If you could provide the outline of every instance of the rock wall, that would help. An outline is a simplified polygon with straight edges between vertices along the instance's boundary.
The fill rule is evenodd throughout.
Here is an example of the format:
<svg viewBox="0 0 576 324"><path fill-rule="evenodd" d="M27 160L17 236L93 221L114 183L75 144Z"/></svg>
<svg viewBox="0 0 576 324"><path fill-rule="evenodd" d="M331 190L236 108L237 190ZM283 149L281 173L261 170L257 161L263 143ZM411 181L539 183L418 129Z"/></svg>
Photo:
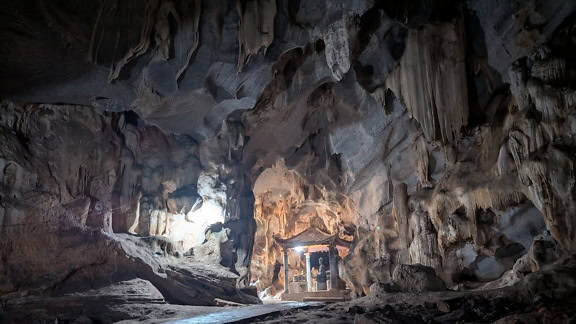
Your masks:
<svg viewBox="0 0 576 324"><path fill-rule="evenodd" d="M305 72L316 57L326 51L328 68L337 55L329 54L328 41L288 56L297 65L296 71L277 75L265 98L277 99L263 102L244 114L250 139L245 150L255 179L256 217L259 225L255 245L254 281L260 289L273 284L272 295L281 289L283 271L277 268L282 263L280 247L271 240L272 234L288 237L310 226L325 227L333 233L354 230L354 245L346 257L341 274L357 294L367 294L372 283L390 280L397 264L421 264L431 267L450 286L464 289L509 276L515 264L526 258L535 238L548 230L568 257L573 246L569 212L573 195L571 154L573 131L569 129L572 86L566 48L574 19L569 19L554 32L543 28L548 43L538 40L523 45L534 55L524 58L518 53L508 71L499 72L493 65L492 38L483 34L485 8L459 7L449 19L433 13L409 26L396 25L388 8L373 8L347 24L346 41L353 69L343 76L335 77L312 92L299 88L309 74ZM344 211L328 219L316 208L313 213L322 220L317 225L299 210L305 194L315 203ZM399 52L376 59L369 55L380 46L389 52L394 41ZM298 257L290 257L290 274L303 269ZM547 18L552 21L566 19L566 12ZM292 217L296 217L301 228L293 230ZM513 9L522 12L533 9L530 5ZM500 285L516 282L500 279ZM258 182L274 178L265 186ZM338 221L340 226L326 226ZM563 207L551 207L556 202Z"/></svg>
<svg viewBox="0 0 576 324"><path fill-rule="evenodd" d="M256 298L243 293L251 253L252 235L250 231L252 202L250 191L242 183L226 180L234 170L233 161L211 154L210 144L199 145L187 135L166 135L156 127L147 125L133 113L98 113L88 107L43 105L23 105L3 100L0 133L5 144L1 149L1 182L0 219L2 255L0 283L3 296L19 297L27 295L59 294L89 289L128 279L143 278L153 283L171 303L214 304L216 298L241 302L257 302ZM212 262L200 261L197 251L202 251L207 240L205 232L209 225L222 222L229 236L221 242L228 250ZM199 264L206 264L205 272L220 280L220 284L215 285L191 275ZM233 196L236 203L226 203L228 196Z"/></svg>

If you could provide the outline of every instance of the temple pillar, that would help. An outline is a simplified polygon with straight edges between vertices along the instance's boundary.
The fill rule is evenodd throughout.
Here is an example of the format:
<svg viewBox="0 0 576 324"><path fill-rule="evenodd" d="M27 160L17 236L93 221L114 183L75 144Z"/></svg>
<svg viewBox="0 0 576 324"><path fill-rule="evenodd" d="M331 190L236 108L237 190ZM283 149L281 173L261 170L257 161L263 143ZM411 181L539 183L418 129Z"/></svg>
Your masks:
<svg viewBox="0 0 576 324"><path fill-rule="evenodd" d="M289 293L289 288L288 261L288 249L284 248L286 249L283 249L283 256L284 276L284 291L285 293Z"/></svg>
<svg viewBox="0 0 576 324"><path fill-rule="evenodd" d="M333 244L329 244L329 255L330 275L330 290L334 290L338 289L338 284L337 267L335 261L335 249Z"/></svg>
<svg viewBox="0 0 576 324"><path fill-rule="evenodd" d="M307 285L307 289L309 292L313 290L312 287L312 278L311 269L310 252L305 252L306 262L306 275Z"/></svg>

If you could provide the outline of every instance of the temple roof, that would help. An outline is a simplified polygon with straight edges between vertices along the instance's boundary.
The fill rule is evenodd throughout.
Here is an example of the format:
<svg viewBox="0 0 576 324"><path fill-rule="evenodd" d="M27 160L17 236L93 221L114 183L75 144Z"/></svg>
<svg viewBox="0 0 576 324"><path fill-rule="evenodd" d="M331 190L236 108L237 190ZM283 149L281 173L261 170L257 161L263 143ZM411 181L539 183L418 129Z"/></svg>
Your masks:
<svg viewBox="0 0 576 324"><path fill-rule="evenodd" d="M303 246L317 245L324 244L328 245L332 243L335 245L345 246L346 247L350 246L351 242L341 239L336 235L332 235L325 232L315 227L311 227L292 237L285 239L281 239L274 234L274 240L285 248L291 248Z"/></svg>

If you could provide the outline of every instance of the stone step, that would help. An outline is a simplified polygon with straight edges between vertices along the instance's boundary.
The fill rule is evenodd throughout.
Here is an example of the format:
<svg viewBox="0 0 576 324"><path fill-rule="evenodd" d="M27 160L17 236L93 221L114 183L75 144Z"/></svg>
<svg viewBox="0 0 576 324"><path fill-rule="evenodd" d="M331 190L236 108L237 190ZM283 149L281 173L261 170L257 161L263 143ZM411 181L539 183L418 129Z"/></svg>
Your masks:
<svg viewBox="0 0 576 324"><path fill-rule="evenodd" d="M342 302L347 300L350 298L342 297L331 297L325 296L327 297L304 297L303 300L305 302Z"/></svg>

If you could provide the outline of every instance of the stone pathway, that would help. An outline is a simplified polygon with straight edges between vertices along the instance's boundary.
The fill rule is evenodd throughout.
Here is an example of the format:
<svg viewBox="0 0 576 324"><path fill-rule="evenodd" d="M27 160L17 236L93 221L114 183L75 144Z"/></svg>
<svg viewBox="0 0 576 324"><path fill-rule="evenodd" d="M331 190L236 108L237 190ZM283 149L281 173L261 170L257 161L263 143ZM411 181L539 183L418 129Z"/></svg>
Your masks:
<svg viewBox="0 0 576 324"><path fill-rule="evenodd" d="M312 302L284 302L280 303L272 303L268 304L242 307L227 310L193 317L186 319L184 319L166 322L172 324L198 324L221 323L250 323L255 320L261 318L281 312L293 309L303 309L322 306L324 303Z"/></svg>

